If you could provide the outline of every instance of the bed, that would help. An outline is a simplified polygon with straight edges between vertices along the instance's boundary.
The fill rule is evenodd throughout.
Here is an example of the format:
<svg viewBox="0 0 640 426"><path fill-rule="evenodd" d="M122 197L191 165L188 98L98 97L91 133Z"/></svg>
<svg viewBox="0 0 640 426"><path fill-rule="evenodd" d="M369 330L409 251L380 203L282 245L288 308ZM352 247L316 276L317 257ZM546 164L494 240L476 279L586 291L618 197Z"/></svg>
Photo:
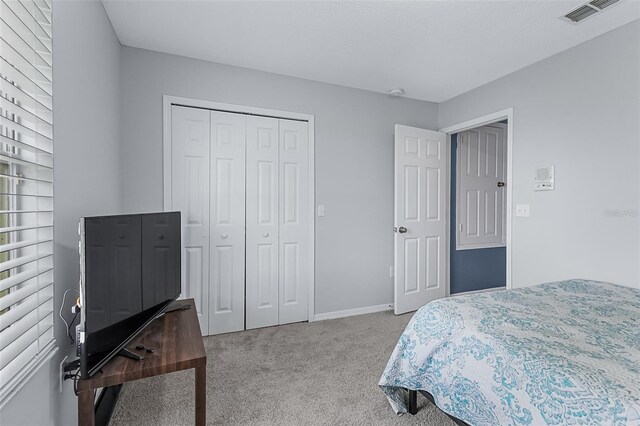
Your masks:
<svg viewBox="0 0 640 426"><path fill-rule="evenodd" d="M426 305L416 312L398 341L379 382L393 409L398 414L407 412L407 390L415 399L415 390L430 394L438 407L451 416L473 426L488 425L535 425L556 424L640 425L640 290L608 283L584 280L570 280L517 289L473 294L437 300Z"/></svg>

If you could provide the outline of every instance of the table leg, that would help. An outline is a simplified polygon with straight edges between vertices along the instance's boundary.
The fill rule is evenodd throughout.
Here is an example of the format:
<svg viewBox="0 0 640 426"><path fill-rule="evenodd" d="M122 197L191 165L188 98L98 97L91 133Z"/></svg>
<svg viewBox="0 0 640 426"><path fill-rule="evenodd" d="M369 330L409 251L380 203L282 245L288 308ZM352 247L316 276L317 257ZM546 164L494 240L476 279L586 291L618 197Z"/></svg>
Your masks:
<svg viewBox="0 0 640 426"><path fill-rule="evenodd" d="M78 426L94 426L95 422L94 392L92 388L88 390L79 392L78 395Z"/></svg>
<svg viewBox="0 0 640 426"><path fill-rule="evenodd" d="M196 426L205 426L206 422L206 364L195 368L195 422Z"/></svg>

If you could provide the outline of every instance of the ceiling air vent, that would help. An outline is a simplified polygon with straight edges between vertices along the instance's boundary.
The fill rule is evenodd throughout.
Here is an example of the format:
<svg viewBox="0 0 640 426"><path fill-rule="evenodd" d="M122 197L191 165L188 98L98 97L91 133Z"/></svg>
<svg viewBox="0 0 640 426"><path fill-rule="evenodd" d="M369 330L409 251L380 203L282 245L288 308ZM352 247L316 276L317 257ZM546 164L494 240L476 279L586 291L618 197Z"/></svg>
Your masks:
<svg viewBox="0 0 640 426"><path fill-rule="evenodd" d="M595 7L601 10L616 3L619 0L593 0L588 4Z"/></svg>
<svg viewBox="0 0 640 426"><path fill-rule="evenodd" d="M600 11L588 5L584 5L565 15L565 19L566 18L575 23L577 23L594 14Z"/></svg>
<svg viewBox="0 0 640 426"><path fill-rule="evenodd" d="M568 20L574 23L580 22L590 16L595 14L612 5L620 0L592 0L592 1L581 6L566 14L563 18Z"/></svg>

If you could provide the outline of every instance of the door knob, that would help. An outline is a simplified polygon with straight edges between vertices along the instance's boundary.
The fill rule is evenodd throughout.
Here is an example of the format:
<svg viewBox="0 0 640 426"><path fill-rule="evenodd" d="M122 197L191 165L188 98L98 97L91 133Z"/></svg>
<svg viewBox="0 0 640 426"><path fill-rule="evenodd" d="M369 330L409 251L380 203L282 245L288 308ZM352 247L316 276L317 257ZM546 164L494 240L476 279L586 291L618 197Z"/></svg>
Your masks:
<svg viewBox="0 0 640 426"><path fill-rule="evenodd" d="M265 238L268 238L270 234L267 232L263 234L264 239Z"/></svg>
<svg viewBox="0 0 640 426"><path fill-rule="evenodd" d="M222 239L227 239L229 235L227 234L223 234L221 235Z"/></svg>
<svg viewBox="0 0 640 426"><path fill-rule="evenodd" d="M497 186L500 187L504 187L505 185L505 183L503 182L497 182Z"/></svg>
<svg viewBox="0 0 640 426"><path fill-rule="evenodd" d="M401 225L398 229L398 232L401 233L405 233L407 232L407 228L402 226Z"/></svg>

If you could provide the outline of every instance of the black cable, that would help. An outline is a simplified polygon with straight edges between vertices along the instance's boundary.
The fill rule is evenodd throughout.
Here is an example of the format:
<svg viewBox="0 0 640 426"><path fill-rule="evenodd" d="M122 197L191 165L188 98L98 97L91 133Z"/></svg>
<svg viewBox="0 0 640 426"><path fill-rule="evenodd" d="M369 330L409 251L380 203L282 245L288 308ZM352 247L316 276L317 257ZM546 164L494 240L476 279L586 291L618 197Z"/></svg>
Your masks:
<svg viewBox="0 0 640 426"><path fill-rule="evenodd" d="M70 339L71 344L73 344L75 343L75 339L72 335L71 333L71 329L73 324L77 318L79 311L77 311L74 315L73 319L70 321L67 328L67 332L68 336Z"/></svg>
<svg viewBox="0 0 640 426"><path fill-rule="evenodd" d="M78 372L76 372L73 376L74 389L74 393L77 397L78 396L77 383L79 379L80 376Z"/></svg>
<svg viewBox="0 0 640 426"><path fill-rule="evenodd" d="M64 293L62 302L60 308L59 312L59 316L68 328L68 335L70 339L72 344L74 343L74 339L71 337L70 332L70 326L67 322L62 313L65 306L66 297L69 291L74 291L78 293L79 293L79 291L75 289L67 289Z"/></svg>
<svg viewBox="0 0 640 426"><path fill-rule="evenodd" d="M77 383L80 377L79 370L78 368L74 373L69 373L64 376L64 380L71 379L73 380L73 385L74 393L77 397L78 396Z"/></svg>

